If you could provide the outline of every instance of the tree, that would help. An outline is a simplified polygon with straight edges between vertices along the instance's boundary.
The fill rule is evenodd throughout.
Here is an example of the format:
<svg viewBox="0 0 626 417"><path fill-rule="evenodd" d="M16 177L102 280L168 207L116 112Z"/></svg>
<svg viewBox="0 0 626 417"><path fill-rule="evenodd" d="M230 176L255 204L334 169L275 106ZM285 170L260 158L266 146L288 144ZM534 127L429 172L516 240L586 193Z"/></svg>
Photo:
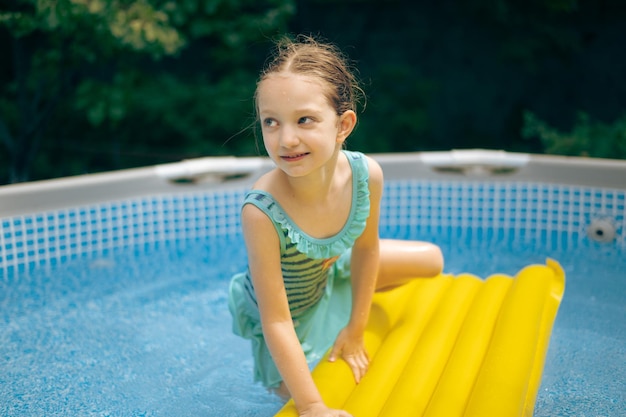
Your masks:
<svg viewBox="0 0 626 417"><path fill-rule="evenodd" d="M531 112L527 111L524 115L524 124L522 136L527 139L538 137L543 144L547 153L572 156L585 156L603 158L626 159L626 113L612 123L605 123L592 119L586 112L579 112L576 122L570 132L563 132L547 124Z"/></svg>
<svg viewBox="0 0 626 417"><path fill-rule="evenodd" d="M222 63L236 50L264 39L284 27L286 19L295 12L291 0L254 1L202 0L168 1L160 0L18 0L0 8L0 40L11 49L3 55L10 57L0 72L0 141L4 145L8 171L0 176L10 183L30 179L34 161L43 155L38 151L45 146L49 158L58 144L63 151L64 143L77 147L92 138L110 137L109 144L118 144L131 140L118 129L138 124L130 119L141 110L152 109L154 118L174 125L180 121L164 116L171 108L167 97L156 104L143 102L155 88L168 87L163 92L170 94L196 90L201 82L215 94L229 95L218 87L223 79L228 79L225 85L236 86L233 81L255 72L242 69L229 72ZM208 65L197 72L168 72L167 67L197 59L190 51L203 50L199 55ZM245 63L248 56L239 54L241 58L232 62L231 67ZM40 162L51 167L55 163L45 159Z"/></svg>

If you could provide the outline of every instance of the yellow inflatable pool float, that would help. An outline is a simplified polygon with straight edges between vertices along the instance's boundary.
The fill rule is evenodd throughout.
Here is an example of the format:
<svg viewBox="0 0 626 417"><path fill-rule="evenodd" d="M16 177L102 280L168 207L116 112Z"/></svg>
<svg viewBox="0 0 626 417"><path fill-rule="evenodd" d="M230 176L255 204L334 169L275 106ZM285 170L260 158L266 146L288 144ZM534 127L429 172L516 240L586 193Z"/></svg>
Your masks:
<svg viewBox="0 0 626 417"><path fill-rule="evenodd" d="M483 417L532 416L551 330L564 291L565 276L561 266L549 258L544 265L528 265L515 276L493 275L484 280L468 273L455 276L443 274L437 278L416 280L402 287L375 296L365 337L365 343L371 358L370 369L359 385L355 384L351 370L343 360L331 363L323 358L313 371L313 377L324 399L330 407L344 409L356 417L390 416ZM298 416L293 402L289 401L275 416Z"/></svg>

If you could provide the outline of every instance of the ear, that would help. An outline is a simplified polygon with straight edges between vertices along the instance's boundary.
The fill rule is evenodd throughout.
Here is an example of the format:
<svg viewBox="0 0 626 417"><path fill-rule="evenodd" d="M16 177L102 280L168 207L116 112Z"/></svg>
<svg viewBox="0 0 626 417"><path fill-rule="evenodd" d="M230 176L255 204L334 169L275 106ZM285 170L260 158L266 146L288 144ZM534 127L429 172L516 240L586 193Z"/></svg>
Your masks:
<svg viewBox="0 0 626 417"><path fill-rule="evenodd" d="M355 127L357 121L357 117L355 112L351 110L347 110L340 116L337 124L338 128L337 135L336 139L337 143L343 143L351 133Z"/></svg>

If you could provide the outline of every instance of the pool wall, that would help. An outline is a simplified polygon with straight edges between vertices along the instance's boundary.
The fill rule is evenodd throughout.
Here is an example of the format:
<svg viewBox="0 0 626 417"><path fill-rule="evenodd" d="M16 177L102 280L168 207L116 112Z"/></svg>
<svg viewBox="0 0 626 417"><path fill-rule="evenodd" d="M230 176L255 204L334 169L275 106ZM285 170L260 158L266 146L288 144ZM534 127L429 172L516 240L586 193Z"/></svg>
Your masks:
<svg viewBox="0 0 626 417"><path fill-rule="evenodd" d="M245 191L257 177L272 166L265 158L247 158L238 163L232 159L203 162L209 169L191 169L176 164L56 180L0 187L0 275L56 264L68 259L105 253L114 249L150 245L168 241L236 236L240 233L239 210ZM386 179L380 230L391 231L408 227L424 230L460 228L482 237L506 234L520 240L590 243L589 234L605 239L604 245L623 249L626 245L625 201L626 197L626 162L577 158L546 157L480 151L465 153L430 153L375 156L383 167Z"/></svg>

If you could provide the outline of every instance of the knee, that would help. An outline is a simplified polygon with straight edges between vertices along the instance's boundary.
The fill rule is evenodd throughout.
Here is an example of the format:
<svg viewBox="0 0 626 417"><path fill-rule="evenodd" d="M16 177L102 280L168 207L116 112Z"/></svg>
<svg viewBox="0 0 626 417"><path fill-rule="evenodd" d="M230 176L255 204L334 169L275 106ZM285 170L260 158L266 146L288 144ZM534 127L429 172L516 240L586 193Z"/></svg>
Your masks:
<svg viewBox="0 0 626 417"><path fill-rule="evenodd" d="M408 278L428 278L437 276L442 272L444 264L444 259L440 247L429 242L419 241L411 241L389 240L382 243L381 248L381 253L379 273L379 282L384 283L379 288L383 288L387 285L396 285L398 279L405 280Z"/></svg>
<svg viewBox="0 0 626 417"><path fill-rule="evenodd" d="M429 261L423 266L424 276L427 277L435 277L441 273L442 273L444 266L444 257L441 248L437 245L428 242L428 254L425 258Z"/></svg>

